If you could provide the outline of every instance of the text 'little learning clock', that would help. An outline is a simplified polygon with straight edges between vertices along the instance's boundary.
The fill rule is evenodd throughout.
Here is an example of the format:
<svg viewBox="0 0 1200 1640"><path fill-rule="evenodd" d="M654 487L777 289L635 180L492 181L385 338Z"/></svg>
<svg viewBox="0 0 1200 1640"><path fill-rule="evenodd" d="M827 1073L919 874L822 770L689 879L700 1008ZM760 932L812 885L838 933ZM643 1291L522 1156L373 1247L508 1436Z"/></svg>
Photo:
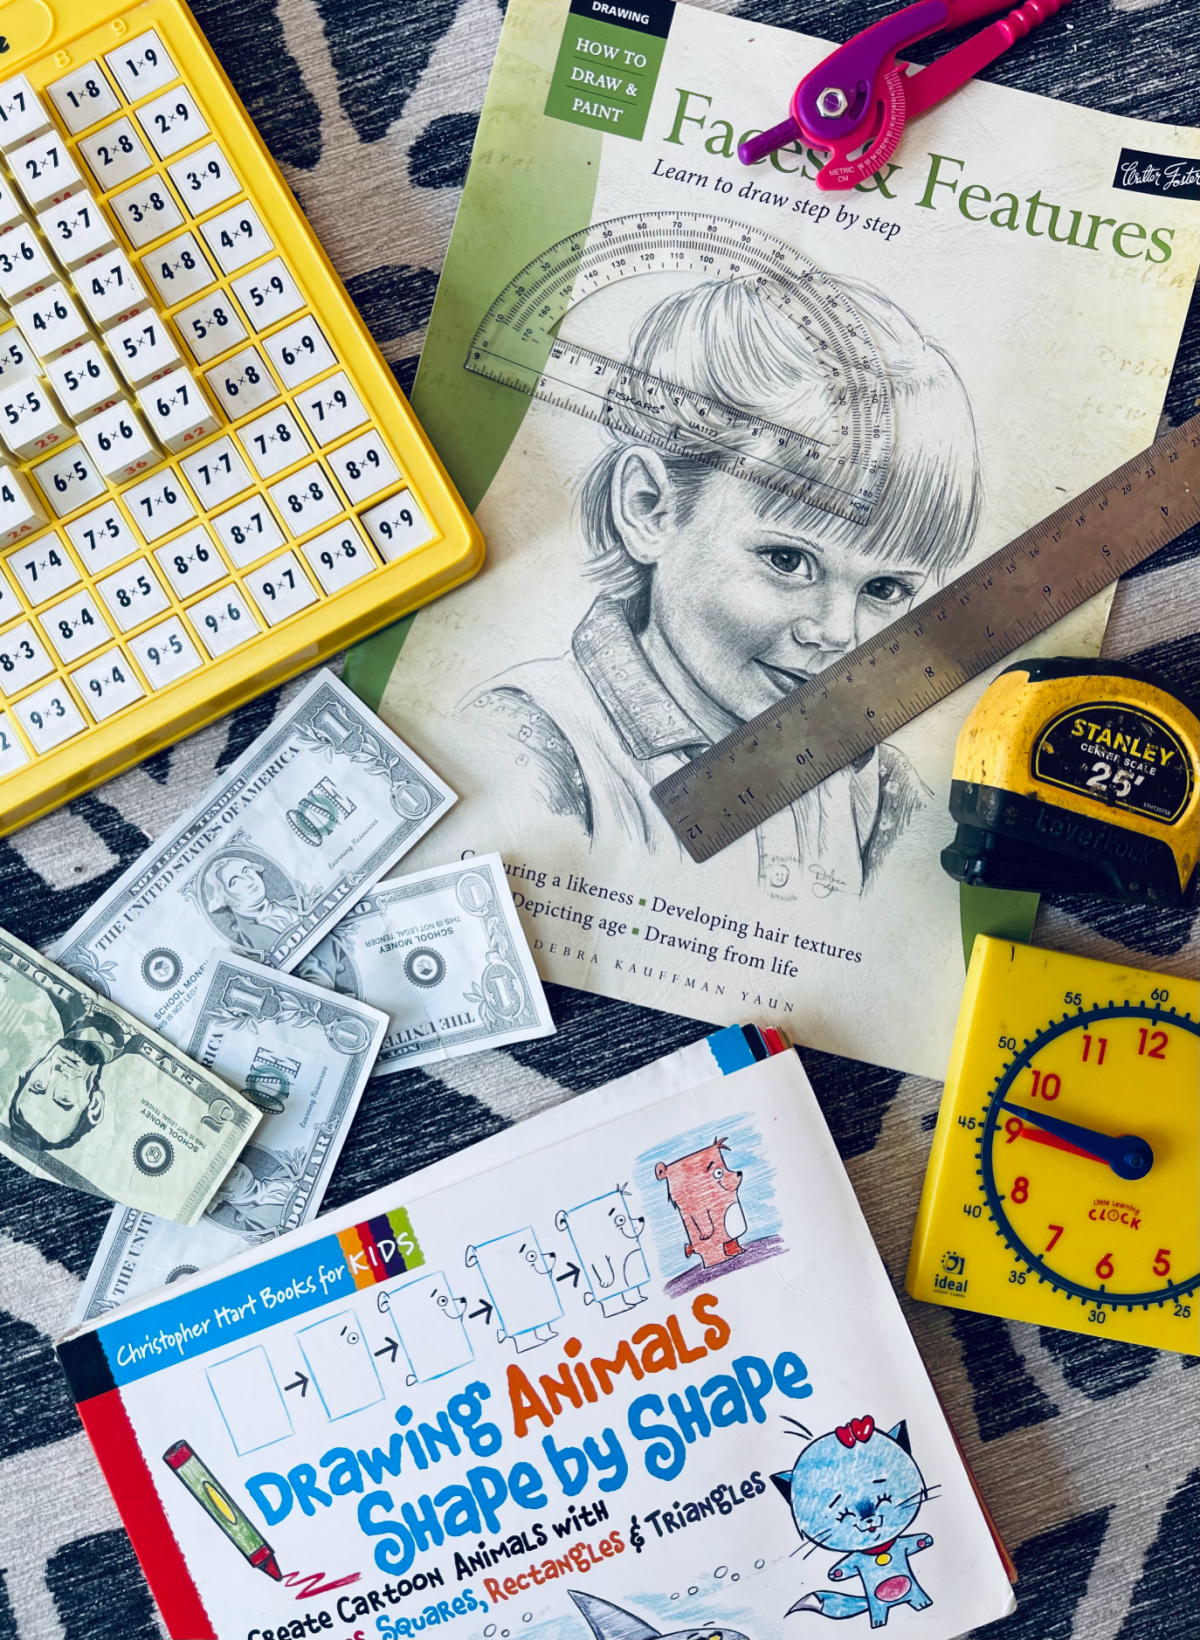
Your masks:
<svg viewBox="0 0 1200 1640"><path fill-rule="evenodd" d="M913 1242L906 1287L915 1298L1192 1354L1199 1346L1200 1216L1197 1164L1200 1153L1200 985L1189 981L979 936L974 947Z"/></svg>

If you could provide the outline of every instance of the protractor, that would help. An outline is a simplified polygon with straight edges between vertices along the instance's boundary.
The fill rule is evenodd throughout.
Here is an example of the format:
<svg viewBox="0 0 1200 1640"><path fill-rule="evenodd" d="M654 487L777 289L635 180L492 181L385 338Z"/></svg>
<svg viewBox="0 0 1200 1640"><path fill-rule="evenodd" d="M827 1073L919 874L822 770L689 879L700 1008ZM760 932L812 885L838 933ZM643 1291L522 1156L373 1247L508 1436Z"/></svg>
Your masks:
<svg viewBox="0 0 1200 1640"><path fill-rule="evenodd" d="M695 212L647 212L600 221L554 244L527 265L495 298L473 339L464 365L468 370L684 457L775 489L853 522L868 523L887 479L892 449L892 396L886 371L868 326L838 282L783 239L729 219ZM796 326L813 364L814 391L797 389L796 412L768 420L756 412L639 366L636 358L617 358L562 337L563 320L588 297L628 280L655 274L683 275L699 284L740 281Z"/></svg>
<svg viewBox="0 0 1200 1640"><path fill-rule="evenodd" d="M1181 1317L1190 1316L1200 1282L1196 1182L1198 1153L1196 1084L1200 1073L1200 1023L1151 999L1084 1007L1040 1029L1008 1060L985 1107L978 1138L978 1180L986 1209L1015 1262L1006 1279L1016 1285L1046 1283L1066 1300L1082 1302L1094 1323L1110 1311L1165 1307Z"/></svg>

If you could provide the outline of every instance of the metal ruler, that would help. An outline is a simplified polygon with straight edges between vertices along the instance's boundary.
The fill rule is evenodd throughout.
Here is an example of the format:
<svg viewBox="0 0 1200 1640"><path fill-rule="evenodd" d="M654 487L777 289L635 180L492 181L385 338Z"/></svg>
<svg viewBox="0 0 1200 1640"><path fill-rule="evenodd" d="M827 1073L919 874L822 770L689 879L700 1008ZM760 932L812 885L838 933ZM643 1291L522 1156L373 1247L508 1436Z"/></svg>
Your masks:
<svg viewBox="0 0 1200 1640"><path fill-rule="evenodd" d="M1059 620L1200 520L1200 415L1189 420L855 650L653 788L652 796L691 857L699 862L711 857Z"/></svg>
<svg viewBox="0 0 1200 1640"><path fill-rule="evenodd" d="M544 250L496 295L473 339L464 364L469 371L740 478L750 479L858 523L868 522L886 481L892 448L892 406L887 377L868 328L836 281L787 242L757 228L698 212L648 212L600 221ZM632 278L663 273L685 276L695 282L740 281L797 327L823 385L822 413L810 427L779 425L696 390L561 337L559 328L569 311L591 295Z"/></svg>

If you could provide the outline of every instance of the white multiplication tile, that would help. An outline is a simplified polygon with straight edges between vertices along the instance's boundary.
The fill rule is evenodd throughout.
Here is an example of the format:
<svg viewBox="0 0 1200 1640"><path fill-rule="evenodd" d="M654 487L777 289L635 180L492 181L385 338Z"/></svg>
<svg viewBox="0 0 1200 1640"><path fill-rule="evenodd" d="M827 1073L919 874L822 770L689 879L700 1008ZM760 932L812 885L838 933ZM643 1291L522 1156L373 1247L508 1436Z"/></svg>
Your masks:
<svg viewBox="0 0 1200 1640"><path fill-rule="evenodd" d="M265 340L264 345L285 387L297 388L337 363L336 356L312 314L306 316Z"/></svg>
<svg viewBox="0 0 1200 1640"><path fill-rule="evenodd" d="M225 274L231 274L272 251L274 246L254 209L243 200L202 225L200 230L210 250Z"/></svg>
<svg viewBox="0 0 1200 1640"><path fill-rule="evenodd" d="M227 571L219 551L203 526L196 526L155 551L154 555L162 571L179 597L184 600L226 576Z"/></svg>
<svg viewBox="0 0 1200 1640"><path fill-rule="evenodd" d="M33 295L13 305L13 317L29 345L44 364L66 352L80 346L90 339L90 332L79 308L65 285L57 280Z"/></svg>
<svg viewBox="0 0 1200 1640"><path fill-rule="evenodd" d="M218 430L220 423L189 370L183 366L158 379L138 392L138 401L155 436L164 447L174 452L185 450Z"/></svg>
<svg viewBox="0 0 1200 1640"><path fill-rule="evenodd" d="M243 568L284 542L284 536L273 514L261 496L256 495L214 518L211 522L232 562L239 568Z"/></svg>
<svg viewBox="0 0 1200 1640"><path fill-rule="evenodd" d="M40 378L28 378L0 393L0 433L8 449L21 460L33 459L41 453L57 446L72 436L73 429L45 381Z"/></svg>
<svg viewBox="0 0 1200 1640"><path fill-rule="evenodd" d="M231 438L225 437L182 459L180 464L203 509L209 511L244 492L252 483L251 477Z"/></svg>
<svg viewBox="0 0 1200 1640"><path fill-rule="evenodd" d="M163 458L136 412L126 402L122 402L87 420L79 429L81 441L85 444L97 468L112 483L119 484L138 475L158 463Z"/></svg>
<svg viewBox="0 0 1200 1640"><path fill-rule="evenodd" d="M169 619L129 641L129 645L152 689L157 690L198 669L203 663L202 658L179 616L173 614Z"/></svg>
<svg viewBox="0 0 1200 1640"><path fill-rule="evenodd" d="M12 306L13 317L30 346L40 360L47 363L65 352L84 344L91 337L86 321L68 289L60 280Z"/></svg>
<svg viewBox="0 0 1200 1640"><path fill-rule="evenodd" d="M39 213L37 218L38 226L49 242L56 256L70 271L118 246L106 215L89 193L80 190L66 200Z"/></svg>
<svg viewBox="0 0 1200 1640"><path fill-rule="evenodd" d="M35 356L16 327L10 327L0 335L0 391L6 390L17 382L39 373L39 367Z"/></svg>
<svg viewBox="0 0 1200 1640"><path fill-rule="evenodd" d="M24 75L18 75L4 80L0 85L0 149L6 152L50 127L50 121L46 108Z"/></svg>
<svg viewBox="0 0 1200 1640"><path fill-rule="evenodd" d="M108 487L81 445L73 444L33 466L31 470L36 483L58 517L64 517L83 504L104 494Z"/></svg>
<svg viewBox="0 0 1200 1640"><path fill-rule="evenodd" d="M352 520L347 520L304 543L300 549L325 591L332 594L378 567L378 559Z"/></svg>
<svg viewBox="0 0 1200 1640"><path fill-rule="evenodd" d="M205 146L168 167L169 173L190 216L197 217L241 192L240 184L229 162L216 142Z"/></svg>
<svg viewBox="0 0 1200 1640"><path fill-rule="evenodd" d="M362 515L362 521L386 561L391 562L420 547L433 538L435 532L425 518L409 490L405 489Z"/></svg>
<svg viewBox="0 0 1200 1640"><path fill-rule="evenodd" d="M63 139L54 129L7 154L8 162L17 185L28 206L35 212L62 201L85 186L84 179Z"/></svg>
<svg viewBox="0 0 1200 1640"><path fill-rule="evenodd" d="M6 579L0 575L0 626L6 623L22 611L23 606ZM9 568L11 573L12 567L10 563Z"/></svg>
<svg viewBox="0 0 1200 1640"><path fill-rule="evenodd" d="M75 278L76 287L87 311L96 327L104 333L150 306L150 301L142 282L123 252L116 251L88 263L77 271Z"/></svg>
<svg viewBox="0 0 1200 1640"><path fill-rule="evenodd" d="M0 775L6 775L27 764L29 760L28 754L15 731L7 714L0 713Z"/></svg>
<svg viewBox="0 0 1200 1640"><path fill-rule="evenodd" d="M38 751L44 754L82 731L88 726L66 687L62 682L54 681L15 705L13 712Z"/></svg>
<svg viewBox="0 0 1200 1640"><path fill-rule="evenodd" d="M372 430L329 452L326 458L352 505L362 503L399 480L401 475L382 437Z"/></svg>
<svg viewBox="0 0 1200 1640"><path fill-rule="evenodd" d="M131 119L123 116L80 140L79 150L101 191L106 192L132 180L150 167L153 161Z"/></svg>
<svg viewBox="0 0 1200 1640"><path fill-rule="evenodd" d="M260 477L269 478L306 455L309 447L300 427L287 405L280 405L238 429L239 440Z"/></svg>
<svg viewBox="0 0 1200 1640"><path fill-rule="evenodd" d="M164 306L171 307L209 288L215 281L215 275L194 234L189 231L179 235L144 256L142 265L156 288Z"/></svg>
<svg viewBox="0 0 1200 1640"><path fill-rule="evenodd" d="M316 445L326 445L363 425L369 418L344 372L340 372L298 392L294 401L305 421Z"/></svg>
<svg viewBox="0 0 1200 1640"><path fill-rule="evenodd" d="M53 662L46 648L30 623L26 621L0 635L0 692L11 697L53 670Z"/></svg>
<svg viewBox="0 0 1200 1640"><path fill-rule="evenodd" d="M231 288L254 330L260 333L304 307L304 300L281 258L275 258L231 282Z"/></svg>
<svg viewBox="0 0 1200 1640"><path fill-rule="evenodd" d="M120 650L116 649L92 660L70 674L73 682L87 704L91 715L100 723L126 706L143 697L145 692L137 678L133 668Z"/></svg>
<svg viewBox="0 0 1200 1640"><path fill-rule="evenodd" d="M112 329L106 336L107 344L123 376L130 387L137 389L181 364L173 336L164 321L151 311L139 315Z"/></svg>
<svg viewBox="0 0 1200 1640"><path fill-rule="evenodd" d="M204 373L213 395L231 421L251 413L277 398L280 391L256 347L248 347Z"/></svg>
<svg viewBox="0 0 1200 1640"><path fill-rule="evenodd" d="M245 574L245 583L268 624L273 626L317 601L319 597L294 553L290 551Z"/></svg>
<svg viewBox="0 0 1200 1640"><path fill-rule="evenodd" d="M76 584L81 578L69 551L57 535L50 533L36 538L27 545L9 553L5 561L9 573L19 585L30 605L35 606ZM6 611L0 607L0 619L5 619Z"/></svg>
<svg viewBox="0 0 1200 1640"><path fill-rule="evenodd" d="M261 629L250 607L236 586L231 585L219 590L188 609L187 614L202 643L212 657L217 658L255 636Z"/></svg>
<svg viewBox="0 0 1200 1640"><path fill-rule="evenodd" d="M173 317L187 347L196 361L202 363L218 356L246 338L247 332L235 306L224 291L219 290L180 310Z"/></svg>
<svg viewBox="0 0 1200 1640"><path fill-rule="evenodd" d="M142 536L151 544L195 517L195 509L184 487L172 471L168 470L123 490L122 497Z"/></svg>
<svg viewBox="0 0 1200 1640"><path fill-rule="evenodd" d="M23 224L0 236L0 296L9 304L53 281L57 276L39 238L28 224Z"/></svg>
<svg viewBox="0 0 1200 1640"><path fill-rule="evenodd" d="M119 109L119 100L97 62L92 60L50 84L46 88L67 130L74 136Z"/></svg>
<svg viewBox="0 0 1200 1640"><path fill-rule="evenodd" d="M176 87L137 109L137 118L145 135L160 159L167 159L209 134L209 128L192 94L182 87Z"/></svg>
<svg viewBox="0 0 1200 1640"><path fill-rule="evenodd" d="M342 512L342 502L328 476L318 462L314 462L271 487L269 493L290 535L299 537Z"/></svg>
<svg viewBox="0 0 1200 1640"><path fill-rule="evenodd" d="M65 526L65 531L88 571L94 575L118 562L137 548L139 544L119 508L113 502L106 502L75 519Z"/></svg>
<svg viewBox="0 0 1200 1640"><path fill-rule="evenodd" d="M126 237L134 248L140 248L178 227L184 220L182 212L168 189L159 177L152 175L117 194L109 202Z"/></svg>
<svg viewBox="0 0 1200 1640"><path fill-rule="evenodd" d="M26 476L17 469L0 463L0 546L25 538L46 523L46 514L40 500Z"/></svg>
<svg viewBox="0 0 1200 1640"><path fill-rule="evenodd" d="M47 365L46 374L68 418L77 424L122 399L121 388L111 369L108 359L95 342L89 342Z"/></svg>
<svg viewBox="0 0 1200 1640"><path fill-rule="evenodd" d="M128 101L137 101L178 78L178 72L169 54L154 29L143 33L106 55L105 61Z"/></svg>
<svg viewBox="0 0 1200 1640"><path fill-rule="evenodd" d="M126 632L169 607L169 600L148 560L142 556L97 583L97 589L121 632Z"/></svg>
<svg viewBox="0 0 1200 1640"><path fill-rule="evenodd" d="M72 593L39 616L42 628L61 660L71 662L81 658L112 637L111 631L90 591L85 588Z"/></svg>

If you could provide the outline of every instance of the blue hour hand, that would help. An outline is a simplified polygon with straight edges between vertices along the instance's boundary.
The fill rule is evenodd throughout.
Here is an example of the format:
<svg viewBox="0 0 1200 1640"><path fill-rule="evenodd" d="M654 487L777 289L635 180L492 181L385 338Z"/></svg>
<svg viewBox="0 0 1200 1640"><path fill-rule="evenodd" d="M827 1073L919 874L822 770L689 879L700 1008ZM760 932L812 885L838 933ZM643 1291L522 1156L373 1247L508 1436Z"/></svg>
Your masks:
<svg viewBox="0 0 1200 1640"><path fill-rule="evenodd" d="M1131 1135L1113 1137L1051 1115L1001 1100L1001 1108L1058 1138L1085 1151L1108 1165L1119 1178L1133 1182L1145 1177L1152 1168L1154 1159L1152 1147L1145 1139Z"/></svg>

